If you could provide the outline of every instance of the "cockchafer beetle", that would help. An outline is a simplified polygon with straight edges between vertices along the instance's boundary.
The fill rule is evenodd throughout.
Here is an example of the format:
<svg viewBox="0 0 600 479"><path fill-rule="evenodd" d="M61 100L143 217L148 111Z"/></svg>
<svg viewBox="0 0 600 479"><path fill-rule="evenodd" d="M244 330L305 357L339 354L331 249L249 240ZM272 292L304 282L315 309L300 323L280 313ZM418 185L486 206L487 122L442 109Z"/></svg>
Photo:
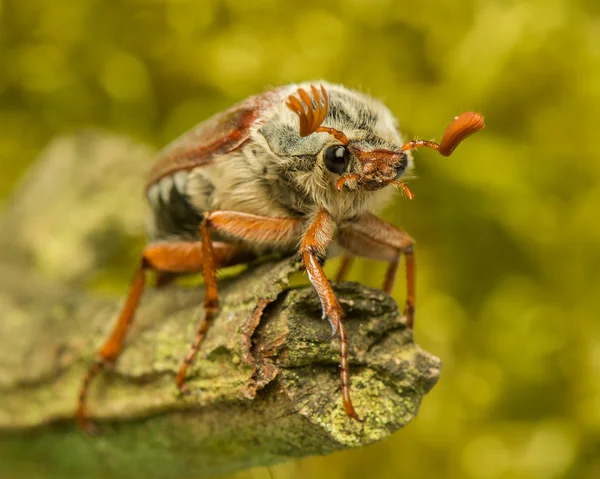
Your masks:
<svg viewBox="0 0 600 479"><path fill-rule="evenodd" d="M468 136L484 128L484 118L476 113L468 112L456 117L445 130L440 143L421 140L403 141L392 113L380 101L342 86L322 82L319 86L307 83L276 88L249 98L201 123L166 147L159 155L148 176L145 193L152 212L148 244L142 254L127 298L112 332L100 349L98 361L91 366L81 388L76 416L80 426L89 427L85 404L90 382L106 365L118 358L144 289L147 270L157 271L159 283L168 281L176 274L202 272L204 277L204 315L190 350L182 363L176 378L177 388L186 393L186 374L219 307L216 274L218 268L247 262L267 252L300 255L309 278L320 299L323 315L329 322L340 343L340 373L344 410L351 419L360 420L351 401L347 342L341 309L322 267L329 246L334 243L346 252L336 281L343 281L354 255L389 262L382 289L391 292L401 254L406 257L407 291L404 312L409 327L413 326L415 294L415 266L412 237L371 213L391 185L400 188L410 200L414 196L403 180L412 167L411 150L427 146L447 157Z"/></svg>

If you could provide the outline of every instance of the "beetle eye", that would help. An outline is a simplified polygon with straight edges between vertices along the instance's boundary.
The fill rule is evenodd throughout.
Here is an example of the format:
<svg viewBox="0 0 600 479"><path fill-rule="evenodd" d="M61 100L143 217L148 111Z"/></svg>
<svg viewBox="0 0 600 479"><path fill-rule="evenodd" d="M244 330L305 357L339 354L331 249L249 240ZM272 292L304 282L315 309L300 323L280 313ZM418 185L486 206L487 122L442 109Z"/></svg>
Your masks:
<svg viewBox="0 0 600 479"><path fill-rule="evenodd" d="M347 166L349 162L349 151L346 146L340 145L334 145L325 149L323 156L325 165L328 170L334 173L339 174L343 173Z"/></svg>

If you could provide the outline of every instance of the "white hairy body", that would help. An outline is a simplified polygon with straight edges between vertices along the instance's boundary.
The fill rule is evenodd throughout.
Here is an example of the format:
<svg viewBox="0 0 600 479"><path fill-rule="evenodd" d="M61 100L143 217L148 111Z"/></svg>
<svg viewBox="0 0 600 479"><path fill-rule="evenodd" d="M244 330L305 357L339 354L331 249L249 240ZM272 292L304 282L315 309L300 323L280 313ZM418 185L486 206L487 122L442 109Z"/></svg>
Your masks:
<svg viewBox="0 0 600 479"><path fill-rule="evenodd" d="M207 162L185 171L177 171L159 178L148 186L147 197L154 214L150 226L150 237L157 240L178 236L194 238L193 227L198 225L203 213L209 211L235 211L268 217L291 217L305 219L307 225L320 208L327 210L338 224L349 221L366 211L372 211L388 198L394 188L387 187L374 191L347 187L340 191L335 186L338 175L328 170L323 163L322 154L328 146L336 144L337 140L327 133L316 133L303 138L298 135L298 116L287 108L283 100L299 88L310 89L310 84L290 85L276 91L281 100L261 112L261 116L248 127L248 140L233 152L215 155ZM366 151L380 149L400 151L403 141L397 128L397 121L384 104L368 96L337 85L322 82L329 95L329 112L323 124L344 132L351 143ZM188 202L197 217L184 232L173 228L164 228L160 220L170 210L172 188ZM208 119L164 149L158 157L173 155L188 138L197 137L213 119ZM346 172L362 174L361 163L353 157ZM289 250L298 245L292 244L281 245L281 249ZM407 154L409 161L406 173L412 168L412 158ZM182 223L180 219L172 223Z"/></svg>

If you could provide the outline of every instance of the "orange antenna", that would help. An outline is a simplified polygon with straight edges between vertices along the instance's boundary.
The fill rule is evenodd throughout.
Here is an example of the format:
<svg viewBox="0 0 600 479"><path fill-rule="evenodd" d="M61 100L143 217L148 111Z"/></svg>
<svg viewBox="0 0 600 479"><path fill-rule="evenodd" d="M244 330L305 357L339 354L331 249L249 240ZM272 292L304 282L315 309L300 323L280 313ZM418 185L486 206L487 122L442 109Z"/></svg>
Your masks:
<svg viewBox="0 0 600 479"><path fill-rule="evenodd" d="M329 106L329 101L328 96L322 84L319 91L315 86L311 86L311 91L315 101L314 103L307 92L300 87L297 91L300 100L294 95L290 95L286 104L288 108L298 115L300 122L300 136L305 137L316 132L325 132L331 134L344 145L348 145L349 141L344 133L333 128L321 126L326 117Z"/></svg>
<svg viewBox="0 0 600 479"><path fill-rule="evenodd" d="M440 144L432 141L420 140L413 140L406 143L401 147L402 151L409 151L421 147L428 147L434 149L444 156L450 156L451 154L461 142L469 136L481 130L485 127L484 117L477 113L473 112L465 112L457 117L448 125L443 134Z"/></svg>

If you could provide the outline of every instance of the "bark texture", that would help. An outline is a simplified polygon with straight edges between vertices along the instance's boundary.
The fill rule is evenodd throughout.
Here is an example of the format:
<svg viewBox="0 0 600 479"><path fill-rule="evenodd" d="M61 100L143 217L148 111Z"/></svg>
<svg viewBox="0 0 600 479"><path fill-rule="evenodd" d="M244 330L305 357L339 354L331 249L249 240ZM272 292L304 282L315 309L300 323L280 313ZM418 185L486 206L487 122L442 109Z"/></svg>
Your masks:
<svg viewBox="0 0 600 479"><path fill-rule="evenodd" d="M0 477L173 478L199 477L367 444L384 438L408 423L415 415L424 396L436 383L440 370L439 360L416 345L394 301L381 292L355 283L339 284L335 289L344 311L349 340L353 402L365 422L355 423L344 415L339 382L339 344L322 318L318 299L310 287L291 287L288 278L300 269L295 257L252 265L239 275L224 280L221 286L221 309L189 374L190 396L180 397L173 382L179 363L189 347L202 308L201 288L174 286L147 291L124 352L115 367L100 375L90 392L89 411L102 433L96 438L80 433L73 421L78 389L96 350L115 318L122 301L92 293L81 286L97 279L93 274L121 244L131 243L132 227L142 227L141 200L130 198L148 165L149 151L122 138L88 133L54 141L8 205L3 215L0 258ZM107 188L106 174L120 179L116 187ZM138 213L127 219L123 204Z"/></svg>

